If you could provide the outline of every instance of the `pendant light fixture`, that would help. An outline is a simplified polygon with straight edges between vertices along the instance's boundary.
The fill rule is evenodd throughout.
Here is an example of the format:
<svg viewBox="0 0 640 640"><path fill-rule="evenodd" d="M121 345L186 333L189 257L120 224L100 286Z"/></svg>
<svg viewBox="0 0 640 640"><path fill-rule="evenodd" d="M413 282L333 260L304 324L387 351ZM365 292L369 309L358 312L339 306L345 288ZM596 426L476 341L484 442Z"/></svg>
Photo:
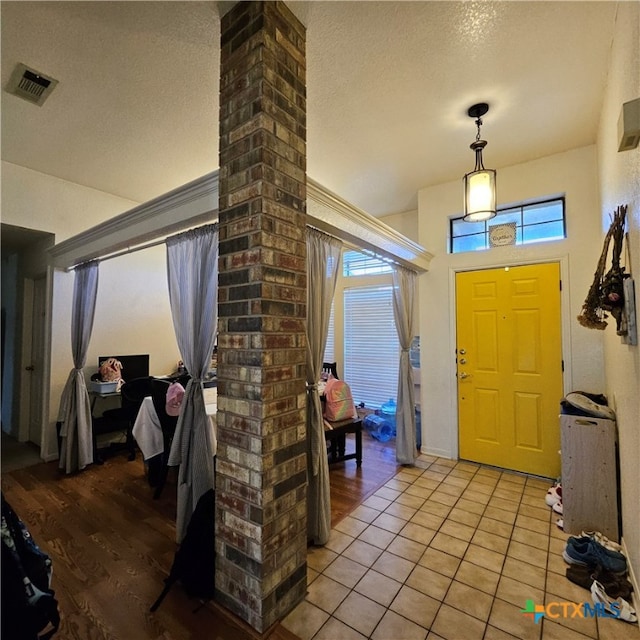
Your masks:
<svg viewBox="0 0 640 640"><path fill-rule="evenodd" d="M489 111L489 106L486 102L472 105L468 110L468 115L476 120L477 131L476 140L469 146L475 153L475 167L473 171L466 174L463 179L464 189L464 221L469 222L485 221L496 216L496 171L492 169L485 169L483 162L482 152L488 143L480 138L480 128L482 124L482 117Z"/></svg>

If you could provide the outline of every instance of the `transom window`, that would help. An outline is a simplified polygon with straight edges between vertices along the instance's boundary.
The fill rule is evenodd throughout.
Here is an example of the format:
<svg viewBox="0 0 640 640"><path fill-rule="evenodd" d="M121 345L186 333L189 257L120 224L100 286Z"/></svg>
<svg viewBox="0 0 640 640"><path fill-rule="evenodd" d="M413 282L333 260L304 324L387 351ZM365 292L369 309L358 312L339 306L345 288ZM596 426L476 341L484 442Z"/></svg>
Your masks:
<svg viewBox="0 0 640 640"><path fill-rule="evenodd" d="M450 253L456 253L483 250L489 248L489 231L492 226L507 223L515 224L516 237L515 244L520 245L562 239L566 238L565 209L565 198L559 198L525 205L499 209L496 216L490 220L472 223L463 221L462 216L450 219L450 242L449 249Z"/></svg>

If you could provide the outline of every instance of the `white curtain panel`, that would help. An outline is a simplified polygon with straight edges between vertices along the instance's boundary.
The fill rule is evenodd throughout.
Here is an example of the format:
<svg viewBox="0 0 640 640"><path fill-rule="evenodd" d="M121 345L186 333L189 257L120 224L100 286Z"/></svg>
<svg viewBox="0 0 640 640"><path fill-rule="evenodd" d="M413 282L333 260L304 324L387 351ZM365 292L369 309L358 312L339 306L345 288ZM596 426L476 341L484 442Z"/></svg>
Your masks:
<svg viewBox="0 0 640 640"><path fill-rule="evenodd" d="M317 545L324 545L328 541L331 527L331 514L329 472L321 403L317 385L320 378L328 331L332 300L335 291L342 242L315 230L307 228L307 433L308 472L307 525L308 540Z"/></svg>
<svg viewBox="0 0 640 640"><path fill-rule="evenodd" d="M413 271L400 266L396 265L393 272L393 305L395 322L401 349L398 380L398 391L396 417L396 458L398 463L413 465L417 454L416 448L414 384L409 352L414 333L413 323L416 285L417 274Z"/></svg>
<svg viewBox="0 0 640 640"><path fill-rule="evenodd" d="M76 267L75 272L71 329L71 343L74 368L70 372L62 393L58 417L60 425L61 447L59 458L59 468L69 473L84 469L87 465L93 462L93 447L91 406L83 370L94 321L98 284L99 266L96 260Z"/></svg>
<svg viewBox="0 0 640 640"><path fill-rule="evenodd" d="M170 466L179 466L176 521L177 541L182 542L188 523L200 497L208 490L214 488L214 466L215 444L209 418L206 413L201 383L209 369L217 331L218 247L218 225L208 225L167 238L167 264L170 305L176 337L182 359L191 378L186 388L168 462Z"/></svg>

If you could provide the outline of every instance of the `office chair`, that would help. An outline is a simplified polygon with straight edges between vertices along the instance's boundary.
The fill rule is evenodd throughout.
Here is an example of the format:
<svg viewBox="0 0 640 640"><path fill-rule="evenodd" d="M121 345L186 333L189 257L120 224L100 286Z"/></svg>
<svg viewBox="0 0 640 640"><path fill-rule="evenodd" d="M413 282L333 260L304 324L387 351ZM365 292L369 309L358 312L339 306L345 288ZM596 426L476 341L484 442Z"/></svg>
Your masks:
<svg viewBox="0 0 640 640"><path fill-rule="evenodd" d="M129 453L129 461L135 460L136 454L136 445L132 432L133 426L144 397L151 394L151 377L142 377L124 383L121 388L121 407L105 410L101 417L92 417L93 444L94 454L94 463L103 464L106 453L124 450ZM97 449L97 436L116 432L121 432L125 434L125 443L113 443L107 448Z"/></svg>

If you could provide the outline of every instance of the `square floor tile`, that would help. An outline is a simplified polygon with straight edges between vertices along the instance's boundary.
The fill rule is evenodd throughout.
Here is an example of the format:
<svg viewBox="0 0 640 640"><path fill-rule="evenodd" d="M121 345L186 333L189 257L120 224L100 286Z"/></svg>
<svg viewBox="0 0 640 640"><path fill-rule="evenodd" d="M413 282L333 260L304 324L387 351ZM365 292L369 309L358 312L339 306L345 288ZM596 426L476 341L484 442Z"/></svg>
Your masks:
<svg viewBox="0 0 640 640"><path fill-rule="evenodd" d="M492 596L475 588L457 581L453 581L450 586L445 598L444 603L476 618L484 622L488 620L489 615L493 601Z"/></svg>
<svg viewBox="0 0 640 640"><path fill-rule="evenodd" d="M383 606L388 607L395 597L401 587L401 583L373 570L369 570L362 578L355 587L355 591L365 596Z"/></svg>
<svg viewBox="0 0 640 640"><path fill-rule="evenodd" d="M500 509L509 512L513 514L517 513L521 503L507 499L498 497L494 494L491 498L487 506L493 508Z"/></svg>
<svg viewBox="0 0 640 640"><path fill-rule="evenodd" d="M362 503L363 506L371 508L381 512L385 510L393 501L374 495L373 495L368 498Z"/></svg>
<svg viewBox="0 0 640 640"><path fill-rule="evenodd" d="M509 539L495 534L494 533L477 529L471 541L474 544L505 555L509 544Z"/></svg>
<svg viewBox="0 0 640 640"><path fill-rule="evenodd" d="M348 546L353 542L354 538L346 534L341 532L334 528L330 532L329 539L324 547L339 554Z"/></svg>
<svg viewBox="0 0 640 640"><path fill-rule="evenodd" d="M302 640L310 640L323 625L329 617L328 613L305 600L292 610L282 621L282 625L288 630Z"/></svg>
<svg viewBox="0 0 640 640"><path fill-rule="evenodd" d="M475 528L455 521L451 521L448 517L447 519L440 528L439 532L457 538L466 542L469 542L475 533Z"/></svg>
<svg viewBox="0 0 640 640"><path fill-rule="evenodd" d="M440 502L435 501L429 498L423 505L419 511L424 512L430 513L439 516L446 517L451 510L451 507Z"/></svg>
<svg viewBox="0 0 640 640"><path fill-rule="evenodd" d="M550 519L552 513L555 513L545 505L541 505L540 507L534 507L526 505L520 505L519 512L522 515L543 521L548 523Z"/></svg>
<svg viewBox="0 0 640 640"><path fill-rule="evenodd" d="M451 578L427 567L419 565L413 569L405 584L410 587L419 591L439 601L443 600L452 581Z"/></svg>
<svg viewBox="0 0 640 640"><path fill-rule="evenodd" d="M462 558L464 555L468 546L468 542L439 532L433 539L430 545L431 547L458 557Z"/></svg>
<svg viewBox="0 0 640 640"><path fill-rule="evenodd" d="M411 519L411 522L430 529L436 530L440 528L445 519L445 516L431 513L419 509Z"/></svg>
<svg viewBox="0 0 640 640"><path fill-rule="evenodd" d="M503 522L489 517L483 516L478 525L478 529L484 531L510 539L513 527L512 523Z"/></svg>
<svg viewBox="0 0 640 640"><path fill-rule="evenodd" d="M381 549L385 549L396 537L394 533L378 527L371 525L359 535L358 540L371 544Z"/></svg>
<svg viewBox="0 0 640 640"><path fill-rule="evenodd" d="M505 559L505 555L477 545L471 544L465 553L464 560L498 573L502 571L503 564Z"/></svg>
<svg viewBox="0 0 640 640"><path fill-rule="evenodd" d="M545 598L545 604L548 608L551 603L556 602L555 610L559 615L554 621L563 627L574 631L590 638L597 638L598 632L596 618L581 617L579 614L572 610L564 614L563 602L580 603L586 602L592 603L590 595L586 590L577 598L565 599L558 594L550 593L547 586L547 592ZM587 594L586 598L583 594Z"/></svg>
<svg viewBox="0 0 640 640"><path fill-rule="evenodd" d="M478 503L474 501L469 500L462 496L456 504L455 510L461 509L468 512L481 516L487 506L483 503Z"/></svg>
<svg viewBox="0 0 640 640"><path fill-rule="evenodd" d="M519 581L536 589L544 589L547 575L544 568L536 567L527 563L522 562L513 558L507 557L503 566L502 575L513 579Z"/></svg>
<svg viewBox="0 0 640 640"><path fill-rule="evenodd" d="M423 477L416 479L413 485L418 487L422 487L426 489L433 490L439 487L441 483L441 479L435 479L431 477Z"/></svg>
<svg viewBox="0 0 640 640"><path fill-rule="evenodd" d="M352 511L350 515L353 518L369 523L373 522L380 514L383 510L378 510L368 506L362 504Z"/></svg>
<svg viewBox="0 0 640 640"><path fill-rule="evenodd" d="M404 493L396 498L395 502L407 506L418 509L425 503L425 499L418 496L414 496Z"/></svg>
<svg viewBox="0 0 640 640"><path fill-rule="evenodd" d="M390 504L384 512L407 521L411 519L418 509L411 507L394 502L395 503Z"/></svg>
<svg viewBox="0 0 640 640"><path fill-rule="evenodd" d="M414 568L414 563L386 551L377 559L377 560L371 568L381 573L400 582L404 582Z"/></svg>
<svg viewBox="0 0 640 640"><path fill-rule="evenodd" d="M445 492L441 489L439 489L434 491L430 497L430 500L451 507L456 503L458 499L458 495L451 495Z"/></svg>
<svg viewBox="0 0 640 640"><path fill-rule="evenodd" d="M542 625L531 620L524 618L522 611L522 607L518 607L496 598L489 619L489 625L495 627L524 640L540 640Z"/></svg>
<svg viewBox="0 0 640 640"><path fill-rule="evenodd" d="M526 605L526 601L530 599L539 604L544 601L544 589L534 587L519 580L502 575L500 579L495 596L523 609Z"/></svg>
<svg viewBox="0 0 640 640"><path fill-rule="evenodd" d="M516 519L516 512L512 511L508 511L500 508L493 507L488 505L484 512L484 516L498 521L507 524L513 525Z"/></svg>
<svg viewBox="0 0 640 640"><path fill-rule="evenodd" d="M426 629L430 627L441 604L438 600L432 598L417 590L411 588L407 586L403 586L397 594L390 607L391 610Z"/></svg>
<svg viewBox="0 0 640 640"><path fill-rule="evenodd" d="M367 522L359 520L350 516L347 516L335 525L335 529L339 531L355 538L359 536L368 526Z"/></svg>
<svg viewBox="0 0 640 640"><path fill-rule="evenodd" d="M550 530L548 522L547 522L521 514L518 514L516 519L515 526L543 534L547 534Z"/></svg>
<svg viewBox="0 0 640 640"><path fill-rule="evenodd" d="M321 572L339 556L336 552L324 547L309 547L307 550L307 565L316 571Z"/></svg>
<svg viewBox="0 0 640 640"><path fill-rule="evenodd" d="M369 637L386 611L384 607L354 591L347 597L334 613L334 617L338 619L367 637Z"/></svg>
<svg viewBox="0 0 640 640"><path fill-rule="evenodd" d="M330 565L325 570L323 574L352 589L366 572L368 568L348 558L340 556Z"/></svg>
<svg viewBox="0 0 640 640"><path fill-rule="evenodd" d="M381 513L373 522L374 525L381 528L394 533L398 533L406 524L406 520L402 519L386 513Z"/></svg>
<svg viewBox="0 0 640 640"><path fill-rule="evenodd" d="M338 638L341 640L367 640L366 637L347 625L335 618L331 617L322 627L318 633L314 636L314 640L337 640Z"/></svg>
<svg viewBox="0 0 640 640"><path fill-rule="evenodd" d="M324 575L320 575L309 587L306 597L306 600L328 613L332 613L347 596L350 592L350 589L339 583Z"/></svg>
<svg viewBox="0 0 640 640"><path fill-rule="evenodd" d="M342 553L342 557L348 558L365 566L370 567L375 562L382 552L380 548L359 539L357 539Z"/></svg>
<svg viewBox="0 0 640 640"><path fill-rule="evenodd" d="M455 575L455 580L476 588L491 595L495 593L500 576L500 574L466 561L463 561Z"/></svg>
<svg viewBox="0 0 640 640"><path fill-rule="evenodd" d="M507 555L527 563L543 568L547 566L547 559L548 555L546 550L535 549L528 545L523 544L512 539L507 552Z"/></svg>
<svg viewBox="0 0 640 640"><path fill-rule="evenodd" d="M464 492L460 498L485 505L488 503L491 497L492 489L489 487L486 492L480 491L470 486ZM482 485L477 485L478 489Z"/></svg>
<svg viewBox="0 0 640 640"><path fill-rule="evenodd" d="M495 484L492 480L486 481L480 478L471 481L467 487L467 492L471 493L482 494L485 496L491 496L495 488Z"/></svg>
<svg viewBox="0 0 640 640"><path fill-rule="evenodd" d="M446 640L482 640L485 631L486 623L447 605L443 604L439 610L431 630Z"/></svg>
<svg viewBox="0 0 640 640"><path fill-rule="evenodd" d="M438 492L446 494L456 498L456 499L460 497L464 491L464 488L454 484L447 483L446 479L439 486L437 490Z"/></svg>
<svg viewBox="0 0 640 640"><path fill-rule="evenodd" d="M371 637L372 640L425 640L428 631L422 627L391 611L387 611L379 623ZM338 640L338 638L333 639Z"/></svg>
<svg viewBox="0 0 640 640"><path fill-rule="evenodd" d="M549 549L549 536L545 534L536 532L516 526L515 525L512 535L512 540L528 545L534 548L546 551Z"/></svg>
<svg viewBox="0 0 640 640"><path fill-rule="evenodd" d="M422 556L426 548L426 544L419 542L414 539L408 539L412 536L404 537L401 532L388 546L386 549L391 553L395 554L412 562L417 563Z"/></svg>
<svg viewBox="0 0 640 640"><path fill-rule="evenodd" d="M400 532L399 535L424 545L426 547L431 541L436 534L436 530L427 528L412 522L406 524Z"/></svg>
<svg viewBox="0 0 640 640"><path fill-rule="evenodd" d="M459 500L455 507L449 512L448 519L476 528L481 518L479 513L465 510L463 505L460 504Z"/></svg>
<svg viewBox="0 0 640 640"><path fill-rule="evenodd" d="M395 489L393 489L383 486L374 493L374 497L375 496L389 500L394 501L402 495L402 492Z"/></svg>
<svg viewBox="0 0 640 640"><path fill-rule="evenodd" d="M421 559L419 561L419 565L432 569L439 573L449 577L453 577L457 571L461 562L460 558L439 550L431 548L427 548Z"/></svg>

